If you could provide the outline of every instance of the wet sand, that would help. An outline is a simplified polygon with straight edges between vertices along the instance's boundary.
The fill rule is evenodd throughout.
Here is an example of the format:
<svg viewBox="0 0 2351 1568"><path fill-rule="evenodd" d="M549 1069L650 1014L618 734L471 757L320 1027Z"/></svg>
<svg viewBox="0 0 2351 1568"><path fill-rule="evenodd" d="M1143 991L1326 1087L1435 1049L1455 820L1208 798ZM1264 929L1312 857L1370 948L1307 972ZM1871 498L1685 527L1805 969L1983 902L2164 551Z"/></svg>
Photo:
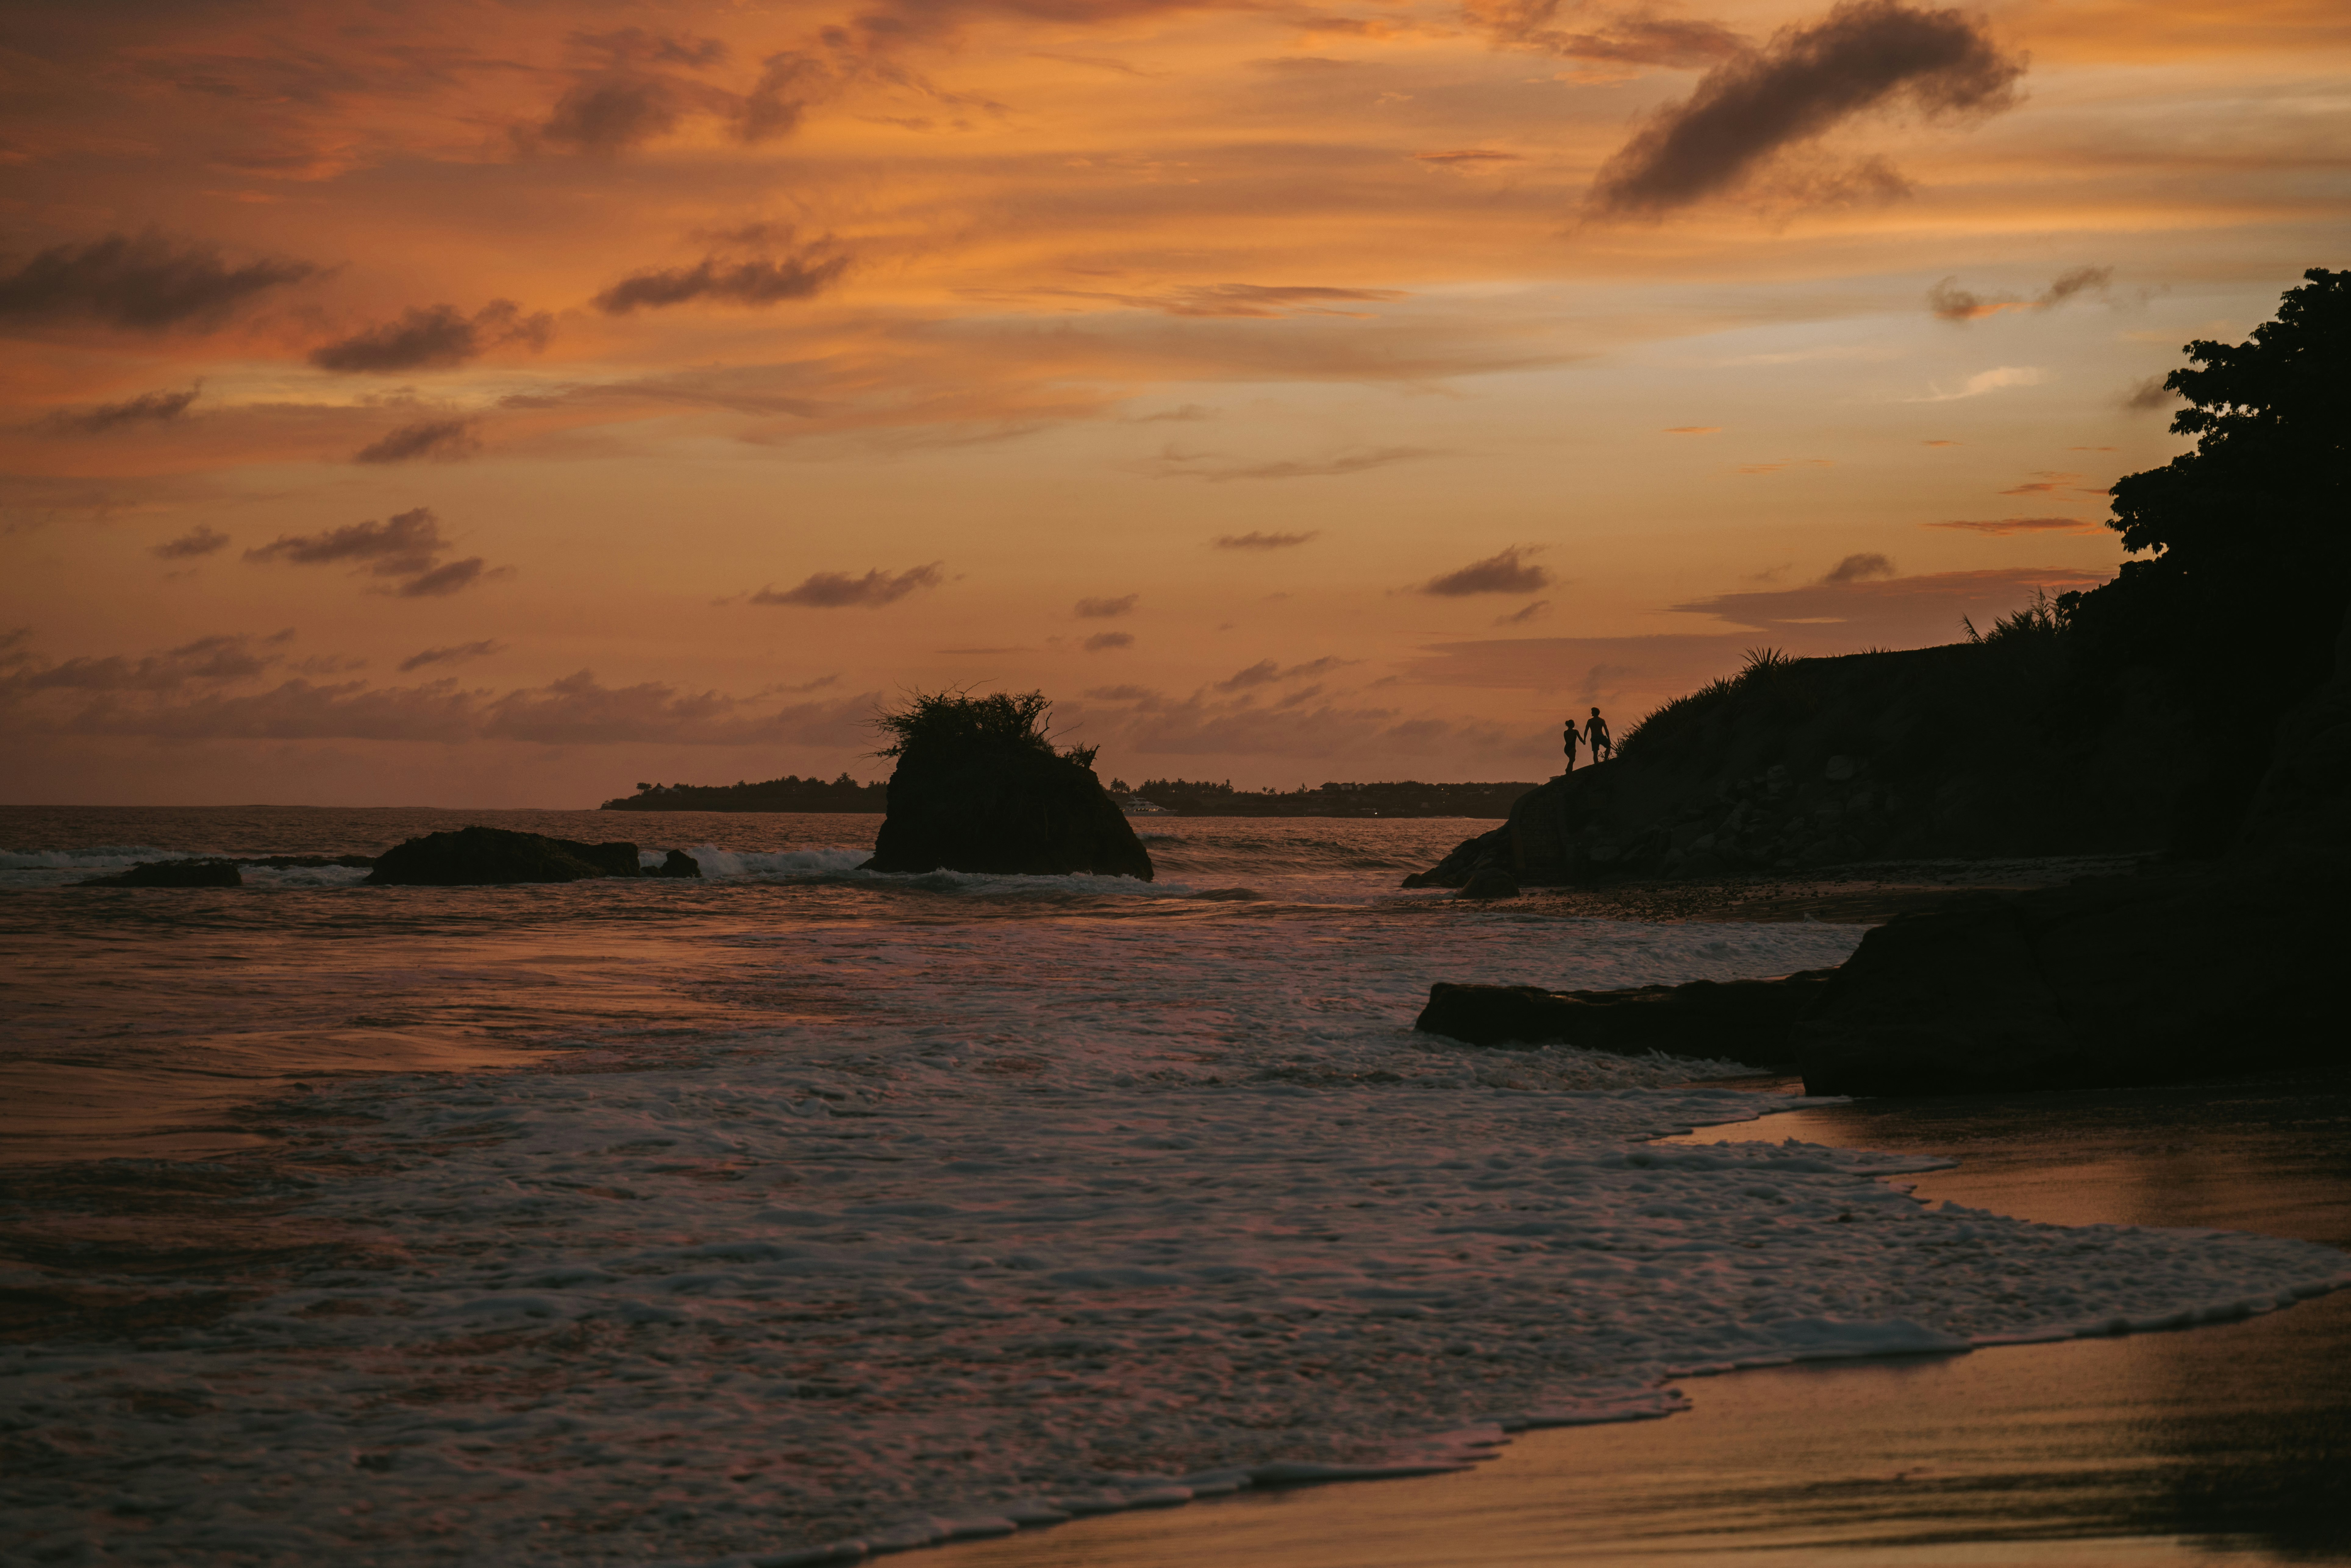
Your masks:
<svg viewBox="0 0 2351 1568"><path fill-rule="evenodd" d="M1961 1355L1793 1365L1685 1382L1692 1410L1654 1422L1527 1433L1475 1472L1396 1481L1258 1492L1157 1513L1130 1513L946 1550L941 1568L1194 1568L1202 1562L1301 1568L1434 1568L1455 1564L1831 1564L1862 1568L2056 1568L2073 1564L2351 1563L2351 1291L2239 1323L2186 1331L1991 1349ZM2156 1224L2249 1229L2351 1247L2351 1083L2339 1079L2028 1096L1851 1103L1693 1134L1692 1143L1765 1137L1954 1155L1960 1167L1913 1179L1918 1196L2057 1223Z"/></svg>

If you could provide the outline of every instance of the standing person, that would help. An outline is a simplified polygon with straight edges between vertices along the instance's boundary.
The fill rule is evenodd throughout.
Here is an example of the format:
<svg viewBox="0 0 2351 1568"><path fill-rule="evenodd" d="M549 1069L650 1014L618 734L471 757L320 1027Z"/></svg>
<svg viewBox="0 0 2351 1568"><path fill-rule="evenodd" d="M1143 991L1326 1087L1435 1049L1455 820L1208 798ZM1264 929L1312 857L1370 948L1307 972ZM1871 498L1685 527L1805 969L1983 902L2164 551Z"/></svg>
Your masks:
<svg viewBox="0 0 2351 1568"><path fill-rule="evenodd" d="M1562 741L1565 761L1563 771L1573 771L1576 746L1580 737L1576 723L1572 716L1564 721Z"/></svg>
<svg viewBox="0 0 2351 1568"><path fill-rule="evenodd" d="M1590 760L1595 765L1605 758L1613 756L1613 745L1607 726L1598 708L1594 706L1590 711L1590 717L1585 728L1585 739L1590 754Z"/></svg>

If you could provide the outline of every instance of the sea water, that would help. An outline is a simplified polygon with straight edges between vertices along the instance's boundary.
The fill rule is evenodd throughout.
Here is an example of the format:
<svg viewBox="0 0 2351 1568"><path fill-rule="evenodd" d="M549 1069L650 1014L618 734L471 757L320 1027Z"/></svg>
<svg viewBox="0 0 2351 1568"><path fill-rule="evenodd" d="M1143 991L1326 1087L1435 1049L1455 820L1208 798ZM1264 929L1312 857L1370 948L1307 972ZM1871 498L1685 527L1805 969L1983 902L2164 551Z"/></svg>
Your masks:
<svg viewBox="0 0 2351 1568"><path fill-rule="evenodd" d="M0 936L10 955L0 1081L10 1199L0 1390L0 1490L17 1562L701 1563L812 1561L1280 1480L1468 1464L1512 1427L1668 1412L1675 1373L2183 1324L2264 1312L2342 1281L2342 1253L2263 1237L2122 1227L2058 1228L1916 1202L1884 1177L1935 1162L1770 1140L1678 1148L1647 1139L1783 1105L1723 1084L1740 1062L1466 1048L1409 1030L1433 980L1597 987L1771 975L1842 961L1862 932L1832 925L1635 925L1559 916L1535 898L1482 906L1395 886L1483 822L1156 818L1141 824L1160 880L863 873L875 819L851 816L0 808ZM144 858L359 853L465 821L691 852L706 878L477 889L365 888L342 867L251 870L241 890L130 890L68 885Z"/></svg>

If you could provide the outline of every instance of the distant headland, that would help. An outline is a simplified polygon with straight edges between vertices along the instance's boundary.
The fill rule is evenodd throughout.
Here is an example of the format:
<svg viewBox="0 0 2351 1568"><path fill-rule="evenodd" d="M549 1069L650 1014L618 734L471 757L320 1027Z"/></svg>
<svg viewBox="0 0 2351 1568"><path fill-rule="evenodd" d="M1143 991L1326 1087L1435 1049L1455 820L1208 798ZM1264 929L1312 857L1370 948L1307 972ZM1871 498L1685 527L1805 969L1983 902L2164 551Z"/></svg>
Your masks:
<svg viewBox="0 0 2351 1568"><path fill-rule="evenodd" d="M1514 802L1536 786L1531 782L1332 782L1284 791L1238 789L1231 783L1149 779L1137 787L1114 779L1108 787L1132 814L1171 816L1505 819ZM885 784L857 782L845 772L833 780L789 776L771 780L712 786L639 783L636 794L603 801L601 810L646 811L835 812L882 814L887 810Z"/></svg>

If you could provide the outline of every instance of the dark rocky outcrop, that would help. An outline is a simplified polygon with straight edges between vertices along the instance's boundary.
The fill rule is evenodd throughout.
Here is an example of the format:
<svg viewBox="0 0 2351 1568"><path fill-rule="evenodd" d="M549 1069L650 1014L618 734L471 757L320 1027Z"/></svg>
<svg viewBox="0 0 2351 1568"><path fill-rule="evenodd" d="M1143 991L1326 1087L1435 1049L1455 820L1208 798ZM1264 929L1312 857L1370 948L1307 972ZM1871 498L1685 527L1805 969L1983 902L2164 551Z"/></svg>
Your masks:
<svg viewBox="0 0 2351 1568"><path fill-rule="evenodd" d="M696 859L682 851L672 850L667 852L664 862L658 867L646 869L643 874L654 877L699 879L702 874L699 862Z"/></svg>
<svg viewBox="0 0 2351 1568"><path fill-rule="evenodd" d="M141 862L119 873L85 880L77 885L166 888L239 887L244 882L236 862L225 860L208 859Z"/></svg>
<svg viewBox="0 0 2351 1568"><path fill-rule="evenodd" d="M471 826L408 840L377 858L366 885L476 885L532 883L562 883L602 877L635 877L642 874L636 845L627 842L588 843L507 830Z"/></svg>
<svg viewBox="0 0 2351 1568"><path fill-rule="evenodd" d="M1635 876L1704 876L1778 872L1875 859L1971 858L2137 852L2161 845L2198 759L2184 741L2186 719L2168 706L2158 684L2119 677L2095 685L2067 678L2064 651L2054 637L2026 637L1906 651L1765 663L1650 716L1610 760L1558 777L1520 797L1505 825L1469 840L1405 886L1461 886L1482 867L1499 867L1525 885L1570 885Z"/></svg>
<svg viewBox="0 0 2351 1568"><path fill-rule="evenodd" d="M1042 749L1015 745L917 745L904 749L888 783L886 817L865 870L918 873L936 870L1012 874L1115 873L1152 882L1155 872L1126 817L1084 761Z"/></svg>
<svg viewBox="0 0 2351 1568"><path fill-rule="evenodd" d="M2342 890L2351 876L2351 617L2346 617L2333 679L2281 721L2273 759L2235 835L2236 856L2030 893L1975 895L1943 911L1904 916L1870 932L1796 1032L1807 1087L1817 1092L1896 1094L2147 1083L2230 1072L2343 1062L2344 956L2351 948L2351 911Z"/></svg>
<svg viewBox="0 0 2351 1568"><path fill-rule="evenodd" d="M1658 1051L1677 1055L1775 1065L1792 1060L1792 1029L1824 992L1835 970L1804 971L1777 979L1693 983L1625 989L1555 992L1536 987L1436 983L1415 1030L1477 1045L1529 1047L1554 1042L1631 1056Z"/></svg>
<svg viewBox="0 0 2351 1568"><path fill-rule="evenodd" d="M2343 1061L2343 956L2351 936L2337 869L2273 867L2263 874L2191 869L2011 894L1977 894L1945 911L1901 917L1870 932L1794 1032L1808 1092L1888 1095L2116 1086Z"/></svg>

